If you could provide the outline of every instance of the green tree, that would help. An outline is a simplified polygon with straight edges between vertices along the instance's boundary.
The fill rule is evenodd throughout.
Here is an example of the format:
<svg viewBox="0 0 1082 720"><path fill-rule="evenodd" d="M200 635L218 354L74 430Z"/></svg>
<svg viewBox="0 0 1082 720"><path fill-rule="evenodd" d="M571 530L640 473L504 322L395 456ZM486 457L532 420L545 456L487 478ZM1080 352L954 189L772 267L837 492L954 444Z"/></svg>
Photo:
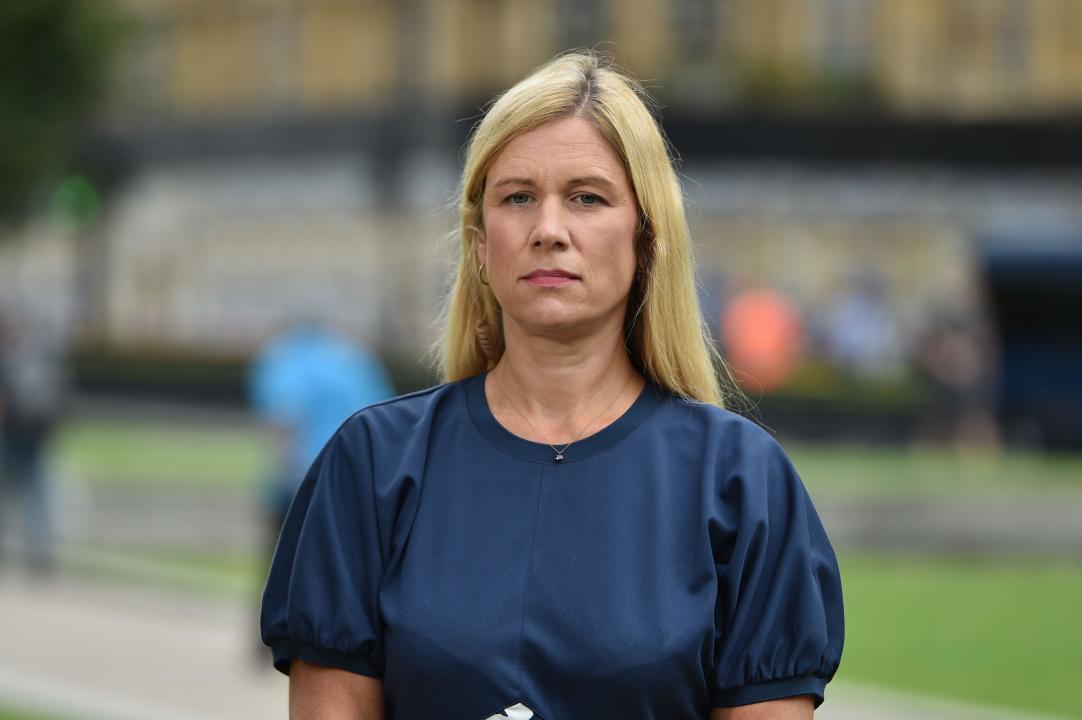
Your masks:
<svg viewBox="0 0 1082 720"><path fill-rule="evenodd" d="M86 128L93 108L105 92L110 64L125 28L112 3L101 0L5 0L0 3L0 221L18 221L34 210L44 208L47 184L71 170L81 130Z"/></svg>

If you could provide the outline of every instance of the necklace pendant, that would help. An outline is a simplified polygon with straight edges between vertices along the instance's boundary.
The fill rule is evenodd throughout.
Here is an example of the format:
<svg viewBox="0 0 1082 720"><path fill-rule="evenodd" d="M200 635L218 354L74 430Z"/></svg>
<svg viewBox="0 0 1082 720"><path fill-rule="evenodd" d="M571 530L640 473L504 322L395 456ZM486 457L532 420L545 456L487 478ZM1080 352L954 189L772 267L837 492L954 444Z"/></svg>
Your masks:
<svg viewBox="0 0 1082 720"><path fill-rule="evenodd" d="M555 453L554 462L559 463L563 461L564 457L563 453L559 452Z"/></svg>

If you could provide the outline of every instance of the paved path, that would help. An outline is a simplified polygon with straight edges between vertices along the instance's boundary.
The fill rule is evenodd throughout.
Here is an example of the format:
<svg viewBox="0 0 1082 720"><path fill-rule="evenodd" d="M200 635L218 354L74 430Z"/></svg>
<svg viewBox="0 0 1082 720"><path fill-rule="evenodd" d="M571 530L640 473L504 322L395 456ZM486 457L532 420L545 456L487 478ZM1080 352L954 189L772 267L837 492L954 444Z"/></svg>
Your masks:
<svg viewBox="0 0 1082 720"><path fill-rule="evenodd" d="M172 597L157 591L87 583L59 579L37 584L0 576L0 636L4 647L0 655L0 704L40 710L79 720L202 720L257 718L269 720L286 717L287 682L273 670L256 667L252 640L244 638L245 628L255 623L240 604Z"/></svg>
<svg viewBox="0 0 1082 720"><path fill-rule="evenodd" d="M1057 716L1035 714L977 705L965 702L911 695L872 686L836 681L828 686L827 701L815 714L816 720L1070 720Z"/></svg>
<svg viewBox="0 0 1082 720"><path fill-rule="evenodd" d="M0 576L0 704L81 720L285 720L288 683L265 664L258 666L246 628L254 625L249 608L238 602L175 596L156 590L63 578L37 583L10 576ZM1039 720L1033 716L909 696L838 681L828 688L828 701L815 716L821 720Z"/></svg>

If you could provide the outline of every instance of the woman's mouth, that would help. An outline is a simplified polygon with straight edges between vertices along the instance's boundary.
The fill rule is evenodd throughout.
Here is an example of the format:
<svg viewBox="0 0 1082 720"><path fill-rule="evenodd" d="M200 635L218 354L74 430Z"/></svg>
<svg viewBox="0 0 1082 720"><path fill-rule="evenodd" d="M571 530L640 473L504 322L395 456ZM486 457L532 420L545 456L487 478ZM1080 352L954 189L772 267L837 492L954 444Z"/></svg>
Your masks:
<svg viewBox="0 0 1082 720"><path fill-rule="evenodd" d="M562 270L554 269L539 269L521 278L531 284L542 287L556 287L569 284L580 279L578 275Z"/></svg>

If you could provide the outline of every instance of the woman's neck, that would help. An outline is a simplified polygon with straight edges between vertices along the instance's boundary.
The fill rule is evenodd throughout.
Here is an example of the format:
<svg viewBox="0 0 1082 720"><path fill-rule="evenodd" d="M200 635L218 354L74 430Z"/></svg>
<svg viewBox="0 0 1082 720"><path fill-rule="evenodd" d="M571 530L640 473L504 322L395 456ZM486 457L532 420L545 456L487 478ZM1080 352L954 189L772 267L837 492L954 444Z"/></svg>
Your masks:
<svg viewBox="0 0 1082 720"><path fill-rule="evenodd" d="M516 435L539 442L562 444L579 440L598 431L622 415L634 402L642 389L643 379L633 366L626 351L622 332L618 329L603 336L570 342L517 333L509 327L505 352L486 380L486 393L492 413L502 425Z"/></svg>

